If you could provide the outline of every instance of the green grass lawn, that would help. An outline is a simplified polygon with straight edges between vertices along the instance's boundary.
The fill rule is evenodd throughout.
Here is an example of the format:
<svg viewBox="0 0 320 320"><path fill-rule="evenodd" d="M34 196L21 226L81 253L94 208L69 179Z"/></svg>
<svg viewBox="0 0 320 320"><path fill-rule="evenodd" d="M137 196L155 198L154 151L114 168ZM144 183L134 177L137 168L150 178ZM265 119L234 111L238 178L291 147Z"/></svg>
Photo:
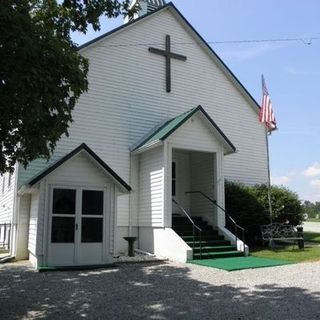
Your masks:
<svg viewBox="0 0 320 320"><path fill-rule="evenodd" d="M320 233L306 232L304 232L304 237L305 241L308 241L318 243L320 244Z"/></svg>
<svg viewBox="0 0 320 320"><path fill-rule="evenodd" d="M297 246L293 247L292 245L287 246L283 248L278 248L274 249L268 248L253 248L251 252L252 256L264 258L278 259L285 260L295 262L316 261L320 261L320 246L316 246L318 244L320 245L320 233L304 232L304 237L306 242L310 242L305 244L305 249L303 250L298 249ZM309 243L312 242L312 244Z"/></svg>
<svg viewBox="0 0 320 320"><path fill-rule="evenodd" d="M257 257L264 258L277 259L295 262L318 261L320 261L320 247L314 247L308 246L303 250L298 249L291 246L281 249L275 249L273 250L270 248L253 249L251 253L252 256Z"/></svg>

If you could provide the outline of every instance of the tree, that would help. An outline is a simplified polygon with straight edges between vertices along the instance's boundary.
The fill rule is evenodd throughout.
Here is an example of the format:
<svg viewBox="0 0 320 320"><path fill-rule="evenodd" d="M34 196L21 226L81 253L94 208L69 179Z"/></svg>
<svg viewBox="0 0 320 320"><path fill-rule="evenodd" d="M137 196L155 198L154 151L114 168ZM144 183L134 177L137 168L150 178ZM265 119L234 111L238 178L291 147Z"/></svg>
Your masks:
<svg viewBox="0 0 320 320"><path fill-rule="evenodd" d="M88 61L77 50L77 45L71 40L71 33L77 31L85 34L90 26L96 31L100 29L100 19L104 17L109 18L125 15L131 16L138 8L129 8L130 0L0 0L0 154L0 174L8 171L12 172L17 160L26 166L29 162L37 158L45 158L49 159L60 137L64 134L68 135L68 128L72 120L72 111L80 95L88 89Z"/></svg>
<svg viewBox="0 0 320 320"><path fill-rule="evenodd" d="M225 188L225 194L226 212L232 216L240 226L244 227L246 231L246 238L248 242L254 242L261 237L260 227L265 224L269 224L270 220L268 198L268 190L266 185L260 185L250 186L237 183L227 182ZM272 201L273 222L283 223L288 222L293 225L300 225L303 219L303 213L302 206L297 194L285 187L281 186L271 186L271 203ZM233 232L231 224L229 229Z"/></svg>
<svg viewBox="0 0 320 320"><path fill-rule="evenodd" d="M315 218L320 215L320 202L318 202L318 201L314 203L309 201L304 201L303 206L303 211L308 214L308 217L311 218Z"/></svg>
<svg viewBox="0 0 320 320"><path fill-rule="evenodd" d="M279 186L273 185L271 188L271 197L272 209L273 221L276 222L283 223L288 222L293 225L298 225L302 223L303 219L303 211L301 203L297 194L294 192L283 186ZM258 185L253 188L252 191L253 194L263 206L268 214L269 215L268 195L268 190L266 185Z"/></svg>

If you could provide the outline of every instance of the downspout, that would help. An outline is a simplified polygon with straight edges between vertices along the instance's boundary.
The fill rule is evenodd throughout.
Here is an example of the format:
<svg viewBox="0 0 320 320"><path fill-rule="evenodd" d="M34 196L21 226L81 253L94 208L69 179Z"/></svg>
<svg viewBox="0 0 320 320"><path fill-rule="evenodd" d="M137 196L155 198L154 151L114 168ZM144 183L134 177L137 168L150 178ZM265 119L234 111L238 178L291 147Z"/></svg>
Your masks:
<svg viewBox="0 0 320 320"><path fill-rule="evenodd" d="M15 253L17 252L13 252L13 247L16 251L17 247L17 243L18 225L17 226L18 217L19 213L18 213L20 205L20 197L18 197L18 192L17 194L18 188L18 181L19 167L19 163L16 163L14 185L14 195L13 206L12 211L13 209L12 224L12 230L10 236L10 242L9 259L11 259L15 258ZM14 227L15 228L15 232L13 232Z"/></svg>
<svg viewBox="0 0 320 320"><path fill-rule="evenodd" d="M132 196L129 192L129 206L128 223L128 237L132 237L132 219L131 215L132 207ZM129 185L132 185L132 155L130 155L130 160L129 171L130 175L129 173L130 178Z"/></svg>

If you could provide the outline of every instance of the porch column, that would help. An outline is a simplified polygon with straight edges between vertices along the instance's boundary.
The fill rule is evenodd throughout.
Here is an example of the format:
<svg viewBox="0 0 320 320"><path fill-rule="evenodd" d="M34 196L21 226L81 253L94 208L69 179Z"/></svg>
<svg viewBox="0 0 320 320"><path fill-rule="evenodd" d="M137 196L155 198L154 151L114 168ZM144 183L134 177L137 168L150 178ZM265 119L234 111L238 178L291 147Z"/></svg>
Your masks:
<svg viewBox="0 0 320 320"><path fill-rule="evenodd" d="M219 150L216 154L216 198L217 202L221 207L225 208L225 196L224 165L224 157L223 148L219 145ZM225 216L224 212L220 209L218 207L218 211L217 222L218 226L225 227Z"/></svg>
<svg viewBox="0 0 320 320"><path fill-rule="evenodd" d="M172 150L172 146L169 142L165 141L163 145L163 163L164 169L163 167L164 172L163 199L163 205L164 223L164 227L172 228L172 192L171 187L172 189L171 182Z"/></svg>

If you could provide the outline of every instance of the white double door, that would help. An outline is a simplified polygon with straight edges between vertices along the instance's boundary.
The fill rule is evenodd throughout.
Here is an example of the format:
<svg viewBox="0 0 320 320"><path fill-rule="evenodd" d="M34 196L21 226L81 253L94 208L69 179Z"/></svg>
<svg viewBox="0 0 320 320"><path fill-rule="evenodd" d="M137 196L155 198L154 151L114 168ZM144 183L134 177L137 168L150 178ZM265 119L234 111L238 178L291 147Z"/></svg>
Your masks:
<svg viewBox="0 0 320 320"><path fill-rule="evenodd" d="M48 256L47 262L48 266L66 266L102 264L107 262L107 234L108 236L107 213L110 201L108 189L88 188L56 187L51 187L49 223Z"/></svg>

